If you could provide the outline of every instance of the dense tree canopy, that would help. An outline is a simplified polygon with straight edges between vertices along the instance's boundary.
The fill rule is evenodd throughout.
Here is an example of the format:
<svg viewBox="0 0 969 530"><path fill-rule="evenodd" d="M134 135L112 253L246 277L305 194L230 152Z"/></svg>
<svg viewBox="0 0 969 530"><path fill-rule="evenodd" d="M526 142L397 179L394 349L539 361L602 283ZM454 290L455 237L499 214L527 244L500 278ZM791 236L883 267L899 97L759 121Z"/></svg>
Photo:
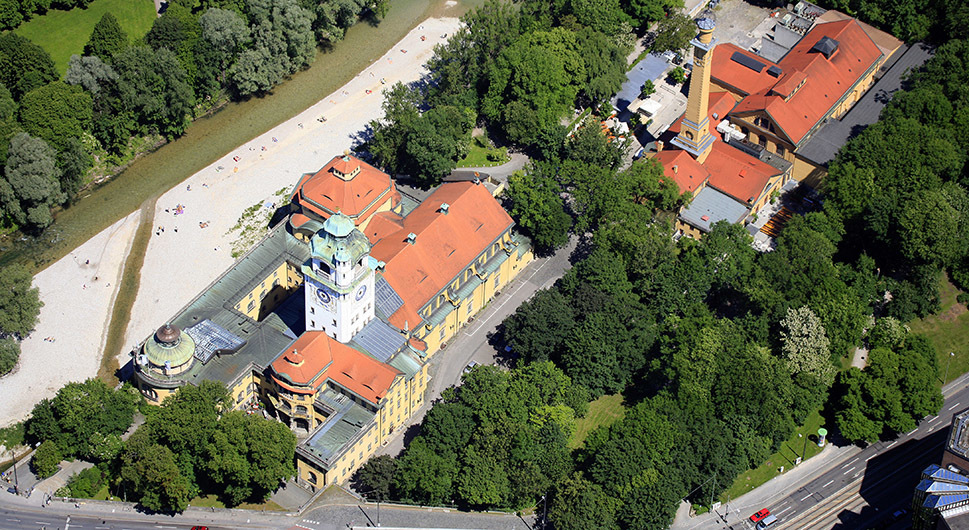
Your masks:
<svg viewBox="0 0 969 530"><path fill-rule="evenodd" d="M18 264L12 264L5 267L0 268L0 334L7 336L25 337L33 330L43 303L39 296L39 289L32 286L33 277L26 268Z"/></svg>

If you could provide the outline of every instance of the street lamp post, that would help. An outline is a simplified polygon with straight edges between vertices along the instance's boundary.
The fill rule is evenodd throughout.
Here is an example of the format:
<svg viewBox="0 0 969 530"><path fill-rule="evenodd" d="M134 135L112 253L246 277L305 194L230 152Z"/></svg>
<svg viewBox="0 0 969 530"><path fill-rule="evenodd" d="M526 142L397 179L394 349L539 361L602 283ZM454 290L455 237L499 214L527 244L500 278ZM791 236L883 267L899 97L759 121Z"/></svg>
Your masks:
<svg viewBox="0 0 969 530"><path fill-rule="evenodd" d="M945 375L942 381L943 385L946 382L950 364L951 362L951 358L954 357L954 352L949 352L949 357L947 358L947 362L946 366Z"/></svg>
<svg viewBox="0 0 969 530"><path fill-rule="evenodd" d="M543 509L542 526L543 530L546 526L547 508L547 492L546 494L542 496L543 504Z"/></svg>
<svg viewBox="0 0 969 530"><path fill-rule="evenodd" d="M15 482L15 492L18 496L20 492L19 489L19 483L16 466L17 464L16 458L16 454L14 450L11 450L13 461L13 466Z"/></svg>

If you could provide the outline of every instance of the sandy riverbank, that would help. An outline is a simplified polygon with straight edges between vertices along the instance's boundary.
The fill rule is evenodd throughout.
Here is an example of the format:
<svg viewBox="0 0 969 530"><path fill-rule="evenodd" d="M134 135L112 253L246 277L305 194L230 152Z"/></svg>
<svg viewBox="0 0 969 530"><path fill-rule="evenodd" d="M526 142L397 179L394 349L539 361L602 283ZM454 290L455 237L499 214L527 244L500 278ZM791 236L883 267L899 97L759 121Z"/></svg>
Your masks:
<svg viewBox="0 0 969 530"><path fill-rule="evenodd" d="M97 374L104 339L123 266L140 219L140 211L136 211L103 231L34 277L34 286L39 288L43 304L35 331L22 342L20 362L12 373L0 379L0 426L24 419L36 403L55 394L58 389L68 382L84 380Z"/></svg>
<svg viewBox="0 0 969 530"><path fill-rule="evenodd" d="M291 188L301 174L318 170L332 157L351 147L368 122L381 117L382 90L399 81L406 83L417 81L425 72L423 65L433 55L433 48L460 26L457 17L426 20L348 83L292 119L236 148L160 197L157 201L151 241L148 245L139 288L121 352L115 352L121 365L127 363L129 348L151 334L234 262L230 248L235 235L229 233L246 208L272 198L275 191ZM21 361L16 372L0 380L0 427L25 417L36 402L53 395L65 382L83 380L96 374L121 269L140 217L137 211L91 239L35 277L44 305L36 331L23 342ZM175 206L183 205L183 213L174 216ZM54 343L43 340L54 336Z"/></svg>
<svg viewBox="0 0 969 530"><path fill-rule="evenodd" d="M157 202L153 235L148 247L140 286L127 332L124 351L118 352L121 365L127 362L130 347L148 336L230 266L234 260L231 254L232 235L227 234L247 207L267 200L278 201L272 194L281 189L290 190L301 174L316 171L332 158L355 143L354 138L370 120L381 118L382 90L399 81L406 83L417 81L425 72L423 65L432 56L433 46L444 41L443 35L452 33L460 26L457 18L428 19L412 31L383 56L345 85L296 117L239 147L162 196ZM177 205L185 207L181 215L174 214ZM320 116L326 116L326 122L317 121Z"/></svg>

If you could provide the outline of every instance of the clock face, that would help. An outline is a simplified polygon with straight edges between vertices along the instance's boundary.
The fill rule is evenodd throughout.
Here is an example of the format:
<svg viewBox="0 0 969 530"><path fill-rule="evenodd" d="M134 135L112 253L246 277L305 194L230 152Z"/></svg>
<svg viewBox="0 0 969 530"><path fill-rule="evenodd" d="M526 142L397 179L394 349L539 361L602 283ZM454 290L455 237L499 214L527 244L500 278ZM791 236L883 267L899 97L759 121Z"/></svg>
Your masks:
<svg viewBox="0 0 969 530"><path fill-rule="evenodd" d="M359 301L363 298L366 293L367 288L366 285L362 285L357 291L355 297L357 301Z"/></svg>
<svg viewBox="0 0 969 530"><path fill-rule="evenodd" d="M326 290L322 288L317 290L317 294L318 298L323 305L328 308L332 302L332 298Z"/></svg>

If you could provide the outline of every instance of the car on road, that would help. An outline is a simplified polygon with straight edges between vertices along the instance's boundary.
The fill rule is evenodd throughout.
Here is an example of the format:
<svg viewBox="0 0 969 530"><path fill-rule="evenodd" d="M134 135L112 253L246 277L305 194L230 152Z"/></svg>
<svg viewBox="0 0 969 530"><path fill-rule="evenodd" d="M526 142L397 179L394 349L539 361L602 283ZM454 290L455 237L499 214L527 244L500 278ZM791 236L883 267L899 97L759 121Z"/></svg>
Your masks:
<svg viewBox="0 0 969 530"><path fill-rule="evenodd" d="M207 530L209 529L205 526L194 526L193 525L192 530Z"/></svg>
<svg viewBox="0 0 969 530"><path fill-rule="evenodd" d="M475 367L479 366L478 362L473 360L464 368L463 373L466 374L472 371Z"/></svg>
<svg viewBox="0 0 969 530"><path fill-rule="evenodd" d="M897 521L901 519L908 513L906 509L902 509L895 511L892 515L892 519L893 521Z"/></svg>
<svg viewBox="0 0 969 530"><path fill-rule="evenodd" d="M767 517L770 513L769 509L765 508L755 513L748 518L753 523L757 523Z"/></svg>

